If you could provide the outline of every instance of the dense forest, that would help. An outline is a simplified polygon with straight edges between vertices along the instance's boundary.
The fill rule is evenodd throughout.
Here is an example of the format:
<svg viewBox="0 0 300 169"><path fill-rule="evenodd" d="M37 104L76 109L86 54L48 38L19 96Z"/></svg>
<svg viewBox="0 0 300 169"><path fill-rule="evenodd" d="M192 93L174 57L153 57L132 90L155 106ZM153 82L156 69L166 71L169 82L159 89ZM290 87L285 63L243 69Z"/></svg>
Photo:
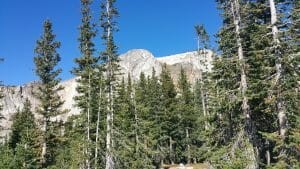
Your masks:
<svg viewBox="0 0 300 169"><path fill-rule="evenodd" d="M214 58L212 71L201 71L199 79L194 83L190 82L184 69L181 70L178 82L172 79L167 65L164 65L160 75L156 75L155 69L150 77L141 72L139 81L132 80L130 74L120 74L119 67L118 49L114 37L116 31L118 31L117 20L120 16L115 6L116 0L104 0L99 5L101 13L98 19L100 23L93 23L90 6L93 0L81 0L81 17L80 34L78 39L81 56L75 59L76 67L71 71L77 78L77 89L78 95L74 98L80 113L69 118L66 122L53 120L55 116L69 112L60 108L64 102L57 93L63 88L57 84L61 81L58 77L62 70L56 67L61 59L57 49L61 46L52 29L51 20L44 21L43 34L36 44L34 62L36 67L35 71L41 84L35 94L40 101L39 108L35 111L41 118L35 121L29 100L14 116L10 134L0 146L0 169L36 169L40 168L59 169L101 169L145 169L160 168L172 164L188 164L205 163L211 168L257 169L262 168L300 168L300 75L300 0L216 0L224 23L217 34L219 48ZM195 36L198 40L197 53L205 57L205 51L210 48L210 39L203 25L195 23ZM97 47L93 40L97 35L100 31L104 49L97 55Z"/></svg>

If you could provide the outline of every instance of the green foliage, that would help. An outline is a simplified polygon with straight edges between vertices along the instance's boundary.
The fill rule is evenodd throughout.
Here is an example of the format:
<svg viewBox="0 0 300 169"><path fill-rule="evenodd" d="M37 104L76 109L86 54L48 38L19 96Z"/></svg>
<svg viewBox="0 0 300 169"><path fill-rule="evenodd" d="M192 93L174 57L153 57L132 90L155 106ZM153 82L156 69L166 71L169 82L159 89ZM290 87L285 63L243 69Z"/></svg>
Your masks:
<svg viewBox="0 0 300 169"><path fill-rule="evenodd" d="M95 129L94 120L97 115L97 107L98 82L101 74L101 69L97 65L99 58L94 56L95 49L94 48L93 38L96 36L95 26L92 22L90 7L93 1L89 0L81 0L81 13L82 15L80 28L80 35L78 39L80 43L79 48L82 55L74 60L77 65L78 66L73 69L72 73L80 78L76 79L78 85L76 89L79 95L74 98L77 106L80 110L80 114L74 117L74 123L76 123L72 129L71 140L69 140L69 144L76 147L71 147L71 156L77 157L73 164L73 159L71 165L75 167L84 167L86 168L91 165L90 161L92 158L93 151L92 150L93 144L92 137L94 133Z"/></svg>
<svg viewBox="0 0 300 169"><path fill-rule="evenodd" d="M8 144L4 143L5 144L0 144L0 154L1 152L0 161L0 168L10 169L14 169L14 158L13 151L9 146Z"/></svg>
<svg viewBox="0 0 300 169"><path fill-rule="evenodd" d="M11 133L9 143L8 143L10 147L14 152L15 158L14 160L15 162L14 166L18 168L24 168L28 169L33 168L38 168L39 152L40 147L38 141L38 136L39 132L36 125L34 120L34 116L31 111L31 105L29 101L30 100L26 100L23 107L22 111L19 111L14 115L13 122L11 129Z"/></svg>
<svg viewBox="0 0 300 169"><path fill-rule="evenodd" d="M34 60L40 84L36 94L41 103L36 112L42 117L40 123L36 125L29 101L26 101L22 110L17 111L13 119L10 137L6 143L0 145L0 168L12 169L17 168L49 168L53 169L68 168L105 168L143 168L147 169L160 168L162 164L207 162L215 168L246 168L252 162L249 158L250 149L257 155L254 160L260 163L260 168L299 168L300 138L299 74L300 50L299 14L300 4L298 0L287 0L275 1L278 15L279 43L275 43L272 36L269 0L216 0L223 19L223 26L217 34L220 56L213 56L213 70L208 72L200 70L200 77L195 84L190 84L185 70L181 68L179 78L175 84L165 63L162 67L161 73L158 77L153 67L152 76L146 76L142 71L138 81L132 81L130 73L126 79L120 73L118 50L114 37L117 27L116 19L119 15L115 5L116 0L104 0L101 4L100 25L103 30L101 35L105 46L99 57L95 55L96 50L93 40L96 36L96 24L92 23L91 0L81 0L81 20L79 42L80 56L75 59L76 67L71 71L76 77L78 94L74 99L80 111L78 115L71 116L66 122L49 120L66 111L60 109L63 103L57 92L62 90L58 76L62 70L56 67L61 58L57 51L60 45L52 31L52 24L48 19L44 24L44 32L36 47ZM203 25L195 25L198 42L198 57L206 57L209 46L209 37ZM281 100L287 117L286 136L282 138L278 133L278 104ZM246 97L250 112L250 124L244 113L243 102ZM243 71L246 77L246 93L241 92ZM277 82L275 77L279 74L276 67L280 62L282 71ZM243 59L238 58L239 47L243 49ZM46 155L41 152L46 145ZM235 22L236 17L240 17L239 23ZM42 130L38 130L37 126L42 126ZM270 165L267 157L270 153ZM240 29L238 34L236 24ZM242 46L236 43L240 40ZM0 92L0 99L4 96ZM237 3L241 9L236 8Z"/></svg>
<svg viewBox="0 0 300 169"><path fill-rule="evenodd" d="M41 162L44 168L45 167L49 166L54 160L55 155L54 154L56 143L58 142L57 138L58 132L55 127L57 122L51 122L50 118L66 112L65 109L63 112L60 108L64 102L63 102L58 94L59 91L63 89L61 86L58 86L60 79L56 77L61 73L61 69L54 69L57 65L61 58L57 52L56 49L60 47L60 42L55 41L55 36L52 32L52 24L48 19L44 23L44 31L41 39L37 41L37 45L35 49L35 55L34 60L36 67L36 73L39 78L41 83L39 87L37 92L35 93L40 102L40 104L36 111L42 116L41 126L43 126L42 135L42 140L43 148L46 148L46 152L43 152Z"/></svg>

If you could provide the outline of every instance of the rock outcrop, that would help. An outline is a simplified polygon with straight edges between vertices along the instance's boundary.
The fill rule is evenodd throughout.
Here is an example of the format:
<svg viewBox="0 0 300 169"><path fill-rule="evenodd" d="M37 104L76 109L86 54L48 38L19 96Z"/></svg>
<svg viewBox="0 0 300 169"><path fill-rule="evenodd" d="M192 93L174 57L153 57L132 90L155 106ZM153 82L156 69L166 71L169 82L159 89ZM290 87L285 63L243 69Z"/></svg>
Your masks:
<svg viewBox="0 0 300 169"><path fill-rule="evenodd" d="M193 83L199 76L199 70L208 71L212 70L212 58L213 54L211 51L207 51L206 50L207 54L205 58L204 55L200 55L196 52L190 52L179 54L163 57L155 58L149 51L141 49L134 49L136 50L131 50L124 54L120 55L120 65L122 74L126 78L129 72L133 80L138 80L141 72L144 72L146 76L151 76L153 67L156 71L157 76L161 73L163 63L168 65L167 66L175 82L177 81L180 71L181 67L186 70L189 80ZM35 92L39 84L38 82L31 82L21 86L4 86L0 88L4 95L4 98L0 100L0 104L3 106L3 110L0 112L4 117L4 119L0 120L0 124L3 128L0 132L0 137L6 135L9 131L11 125L11 121L13 116L18 109L22 109L24 103L26 99L29 99L32 104L32 111L34 112L39 103L38 99L34 96L34 92ZM64 121L70 116L78 113L80 111L74 105L75 103L73 98L76 94L76 77L71 79L67 80L60 83L64 88L59 94L64 101L63 109L67 109L70 111L68 113L59 116L52 120L62 120ZM35 116L38 120L39 117L36 113Z"/></svg>

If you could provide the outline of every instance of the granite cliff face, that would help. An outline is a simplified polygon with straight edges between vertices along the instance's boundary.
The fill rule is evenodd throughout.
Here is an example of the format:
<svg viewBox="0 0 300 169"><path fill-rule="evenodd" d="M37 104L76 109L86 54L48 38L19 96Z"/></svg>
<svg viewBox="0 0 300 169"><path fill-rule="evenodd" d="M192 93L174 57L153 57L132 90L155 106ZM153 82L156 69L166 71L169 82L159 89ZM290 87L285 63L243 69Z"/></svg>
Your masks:
<svg viewBox="0 0 300 169"><path fill-rule="evenodd" d="M138 80L141 72L144 72L146 76L151 75L153 67L156 71L156 74L159 75L162 69L162 65L166 63L169 70L175 82L177 81L180 70L182 66L186 70L189 80L193 83L199 76L199 70L209 71L213 68L211 63L213 58L212 55L214 54L210 51L206 51L207 53L206 58L204 55L200 55L196 52L190 52L179 54L163 57L155 58L149 51L141 49L134 49L136 50L131 50L124 54L120 55L120 63L121 71L125 78L126 78L129 72L133 80ZM38 82L31 82L21 86L4 86L0 88L4 95L4 98L0 100L0 104L3 105L3 109L0 113L6 118L0 121L0 126L4 127L4 129L0 131L0 136L5 136L9 131L11 125L11 121L14 114L18 109L22 109L24 103L27 97L32 104L33 113L39 103L38 99L33 94L39 84ZM68 113L59 116L52 120L66 120L70 116L79 112L79 110L73 105L75 104L73 98L76 94L76 82L75 78L73 78L62 82L59 84L65 88L59 93L61 97L65 102L62 109L67 109L70 111ZM35 116L38 120L39 117L36 113Z"/></svg>

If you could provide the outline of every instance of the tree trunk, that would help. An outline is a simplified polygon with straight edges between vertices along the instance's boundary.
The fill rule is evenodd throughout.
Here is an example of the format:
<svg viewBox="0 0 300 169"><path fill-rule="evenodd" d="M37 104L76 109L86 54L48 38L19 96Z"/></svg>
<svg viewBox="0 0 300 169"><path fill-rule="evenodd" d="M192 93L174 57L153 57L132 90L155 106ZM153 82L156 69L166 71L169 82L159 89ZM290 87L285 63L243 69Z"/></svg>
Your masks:
<svg viewBox="0 0 300 169"><path fill-rule="evenodd" d="M134 111L135 127L135 140L136 144L135 145L135 150L137 154L139 151L138 145L139 143L138 127L138 118L136 106L135 97L134 95L131 95L131 99L133 100L134 106Z"/></svg>
<svg viewBox="0 0 300 169"><path fill-rule="evenodd" d="M172 152L173 154L173 142L171 137L169 135L169 156L171 164L174 164L173 156Z"/></svg>
<svg viewBox="0 0 300 169"><path fill-rule="evenodd" d="M99 136L100 120L101 111L101 107L102 93L102 86L100 86L99 93L98 108L97 117L96 132L95 148L95 153L94 157L95 163L95 167L94 165L95 169L99 168L98 167L98 154L99 144L98 146L99 142L98 144Z"/></svg>
<svg viewBox="0 0 300 169"><path fill-rule="evenodd" d="M267 148L265 156L266 156L267 166L270 166L271 157L269 147L269 142L267 139L266 144Z"/></svg>
<svg viewBox="0 0 300 169"><path fill-rule="evenodd" d="M275 51L276 67L276 74L274 84L272 85L277 86L281 83L280 82L282 74L282 69L281 58L279 49L278 49L280 45L280 41L278 35L278 29L277 25L276 25L278 21L276 8L274 0L269 0L271 16L272 33L273 37L273 47ZM284 106L284 102L283 102L280 89L279 88L277 92L276 107L278 112L279 128L279 134L283 139L286 137L287 131L287 121L286 110Z"/></svg>
<svg viewBox="0 0 300 169"><path fill-rule="evenodd" d="M238 49L238 58L239 62L241 79L240 86L240 90L242 97L242 108L243 114L245 118L245 125L246 135L248 140L251 145L252 146L247 146L245 152L249 158L249 162L247 167L245 168L250 169L254 169L258 168L258 165L252 141L254 132L253 131L252 123L250 114L250 110L247 97L246 95L248 83L247 85L247 78L245 70L246 65L245 64L244 54L243 51L242 40L240 34L240 28L241 20L240 7L239 0L231 0L231 8L234 21L236 40L237 45Z"/></svg>
<svg viewBox="0 0 300 169"><path fill-rule="evenodd" d="M108 102L108 107L106 123L107 123L106 142L106 165L105 169L114 169L113 155L112 152L112 133L113 115L113 95L112 72L112 62L111 58L108 53L108 74L107 76L109 85ZM110 18L110 4L109 0L107 0L106 3L106 12L108 20L108 24L109 24L107 32L107 38L109 39L111 35Z"/></svg>
<svg viewBox="0 0 300 169"><path fill-rule="evenodd" d="M199 78L200 82L200 90L202 107L203 115L205 119L205 130L208 130L209 129L209 125L207 119L207 112L206 107L205 96L203 88L204 84L203 86L203 81L202 70L200 70L200 74Z"/></svg>
<svg viewBox="0 0 300 169"><path fill-rule="evenodd" d="M203 87L204 86L203 83L204 85L203 80L203 72L201 68L200 69L199 75L200 85L200 91L202 107L203 115L205 119L205 130L208 130L209 127L207 126L209 126L206 118L207 118L206 106L205 99L206 101L204 92ZM198 34L198 41L197 43L198 47L197 47L199 58L200 60L200 38ZM201 64L201 61L200 62Z"/></svg>
<svg viewBox="0 0 300 169"><path fill-rule="evenodd" d="M189 132L187 128L186 127L186 132L187 146L187 164L190 164L191 162L191 156L190 147L189 140L190 140L189 136Z"/></svg>
<svg viewBox="0 0 300 169"><path fill-rule="evenodd" d="M43 123L43 127L42 129L44 134L43 137L42 147L41 158L41 162L42 166L45 166L46 162L47 147L46 138L46 134L48 125L47 122L47 118L44 117L43 120L44 120Z"/></svg>
<svg viewBox="0 0 300 169"><path fill-rule="evenodd" d="M87 156L86 161L86 165L87 169L90 169L90 149L89 151L90 143L90 113L91 91L91 73L90 71L92 70L87 70L89 71L88 78L88 93L87 110L87 143L86 152Z"/></svg>

